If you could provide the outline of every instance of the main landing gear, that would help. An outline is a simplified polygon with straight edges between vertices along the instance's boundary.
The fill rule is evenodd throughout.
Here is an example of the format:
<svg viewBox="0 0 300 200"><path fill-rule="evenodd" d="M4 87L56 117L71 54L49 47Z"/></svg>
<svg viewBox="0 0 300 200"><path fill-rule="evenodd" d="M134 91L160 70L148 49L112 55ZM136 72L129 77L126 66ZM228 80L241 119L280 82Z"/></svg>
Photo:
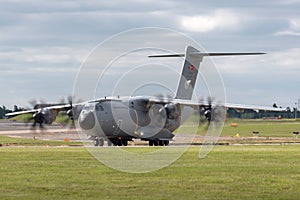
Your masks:
<svg viewBox="0 0 300 200"><path fill-rule="evenodd" d="M169 145L169 141L167 140L149 140L149 146L168 146Z"/></svg>
<svg viewBox="0 0 300 200"><path fill-rule="evenodd" d="M111 145L118 146L127 146L128 144L128 140L119 138L117 139L112 139L108 140L113 144Z"/></svg>
<svg viewBox="0 0 300 200"><path fill-rule="evenodd" d="M107 142L108 146L127 146L128 144L128 139L120 138L111 138L110 140L109 138ZM167 146L169 145L169 141L167 140L149 140L149 146ZM94 146L104 146L104 138L100 137L97 137L93 139Z"/></svg>
<svg viewBox="0 0 300 200"><path fill-rule="evenodd" d="M109 147L110 146L127 146L128 144L128 140L121 138L114 138L112 139L108 139L107 143ZM104 146L104 138L98 137L97 137L93 140L94 146Z"/></svg>

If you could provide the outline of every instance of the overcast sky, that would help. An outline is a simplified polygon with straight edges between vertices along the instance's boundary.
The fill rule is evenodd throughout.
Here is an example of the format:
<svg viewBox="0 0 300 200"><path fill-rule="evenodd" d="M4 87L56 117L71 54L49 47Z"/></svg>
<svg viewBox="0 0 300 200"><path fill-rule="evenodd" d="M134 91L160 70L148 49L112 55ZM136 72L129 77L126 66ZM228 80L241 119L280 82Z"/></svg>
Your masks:
<svg viewBox="0 0 300 200"><path fill-rule="evenodd" d="M241 0L171 1L130 0L100 1L93 0L63 1L54 0L50 1L38 1L0 0L0 104L12 108L14 104L21 106L27 106L30 99L43 99L48 102L56 102L72 93L73 84L78 70L81 64L95 46L109 37L120 32L135 28L150 27L158 27L167 28L181 32L194 39L208 51L213 52L244 52L251 51L269 53L258 57L213 58L220 71L224 82L228 102L248 104L271 105L275 102L282 106L295 106L295 102L300 98L300 0L287 0L245 1Z"/></svg>

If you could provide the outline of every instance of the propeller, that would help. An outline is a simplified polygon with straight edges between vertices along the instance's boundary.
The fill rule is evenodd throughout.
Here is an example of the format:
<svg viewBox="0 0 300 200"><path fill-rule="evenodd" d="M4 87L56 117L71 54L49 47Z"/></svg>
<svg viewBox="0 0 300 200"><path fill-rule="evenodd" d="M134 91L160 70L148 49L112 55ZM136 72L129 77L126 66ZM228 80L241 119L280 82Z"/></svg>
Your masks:
<svg viewBox="0 0 300 200"><path fill-rule="evenodd" d="M209 125L212 119L212 109L213 111L212 107L212 103L213 99L212 97L208 97L207 100L207 106L205 106L200 110L202 110L202 114L204 115L208 122L208 126Z"/></svg>
<svg viewBox="0 0 300 200"><path fill-rule="evenodd" d="M74 128L75 126L75 120L77 120L81 111L83 107L83 104L82 106L78 105L75 105L74 107L74 102L78 103L83 101L80 99L76 99L75 96L71 95L69 95L66 100L67 100L67 101L70 106L70 107L67 111L66 113L68 118L67 120L71 120L71 123L68 123L68 128L71 129L69 128Z"/></svg>
<svg viewBox="0 0 300 200"><path fill-rule="evenodd" d="M40 110L32 115L33 123L31 125L31 129L36 130L38 124L40 129L43 130L45 128L43 124L44 124L46 120L43 111L42 106L48 104L42 99L40 99L39 103L36 99L32 99L30 100L29 101L30 106L29 110L34 109L40 109Z"/></svg>
<svg viewBox="0 0 300 200"><path fill-rule="evenodd" d="M180 106L181 105L172 103L173 97L169 94L166 95L160 94L154 96L162 103L153 104L150 108L149 113L149 115L151 120L151 124L161 129L165 127L169 128L174 127L175 127L178 122L180 121L179 116L181 115L181 111Z"/></svg>
<svg viewBox="0 0 300 200"><path fill-rule="evenodd" d="M70 108L67 112L68 117L73 121L74 121L73 110L73 96L69 95L68 98L68 103L70 104Z"/></svg>
<svg viewBox="0 0 300 200"><path fill-rule="evenodd" d="M33 130L34 129L36 128L36 124L39 124L40 129L43 129L44 128L43 124L45 121L44 115L42 111L43 110L38 111L37 113L33 114L33 118L34 122L32 125Z"/></svg>
<svg viewBox="0 0 300 200"><path fill-rule="evenodd" d="M208 122L208 127L211 123L212 122L218 122L222 121L225 117L226 112L225 111L225 107L217 104L213 105L214 98L212 97L208 97L207 100L207 105L202 108L202 114L204 115Z"/></svg>
<svg viewBox="0 0 300 200"><path fill-rule="evenodd" d="M70 124L69 128L74 127L75 127L75 123L74 112L73 102L74 96L70 95L68 97L68 102L70 105L70 109L67 111L67 115L68 117L71 121L71 126Z"/></svg>
<svg viewBox="0 0 300 200"><path fill-rule="evenodd" d="M148 99L140 99L140 101L139 105L144 105L145 111L147 111L149 117L147 121L148 124L144 124L143 129L151 128L151 135L150 133L146 136L150 137L160 132L164 129L167 122L168 115L167 110L165 106L165 105L169 104L166 102L171 102L172 98L170 95L157 94L152 96L156 99L155 102L151 102L150 103Z"/></svg>
<svg viewBox="0 0 300 200"><path fill-rule="evenodd" d="M204 115L208 121L206 129L206 133L202 141L204 145L202 146L200 150L199 155L200 158L204 158L207 154L207 153L211 151L214 146L217 142L222 132L226 114L226 110L224 106L221 104L215 103L213 98L209 97L207 106L201 109L205 110L204 111Z"/></svg>
<svg viewBox="0 0 300 200"><path fill-rule="evenodd" d="M54 112L44 108L47 107L57 105L65 105L67 100L70 105L70 109L66 111L66 117L60 116L59 120L61 124L65 126L69 124L68 122L69 118L72 122L72 126L74 124L73 109L73 102L72 100L74 97L70 95L65 99L63 97L55 104L50 104L45 101L46 100L40 99L39 103L36 99L31 99L29 102L32 108L30 109L38 109L38 110L32 117L33 120L32 129L36 129L38 123L40 128L40 129L44 129L44 124L50 124L55 120L58 113L54 111Z"/></svg>
<svg viewBox="0 0 300 200"><path fill-rule="evenodd" d="M167 117L167 113L166 110L163 105L157 104L152 104L149 110L150 123L149 126L157 127L158 128L162 129L164 126L166 122Z"/></svg>

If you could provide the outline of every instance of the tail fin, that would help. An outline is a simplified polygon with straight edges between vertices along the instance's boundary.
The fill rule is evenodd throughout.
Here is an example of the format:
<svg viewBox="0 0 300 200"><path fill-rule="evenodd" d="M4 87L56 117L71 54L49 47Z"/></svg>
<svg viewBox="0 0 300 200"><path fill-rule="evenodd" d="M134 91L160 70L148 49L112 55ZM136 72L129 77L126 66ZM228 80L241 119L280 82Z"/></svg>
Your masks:
<svg viewBox="0 0 300 200"><path fill-rule="evenodd" d="M184 61L181 75L177 89L177 91L175 97L177 99L185 99L189 100L192 98L194 87L196 82L199 69L200 63L203 59L203 55L196 55L196 53L200 51L190 46L189 45L186 49L185 57Z"/></svg>
<svg viewBox="0 0 300 200"><path fill-rule="evenodd" d="M266 54L264 53L211 53L201 52L193 47L189 46L186 47L186 52L184 53L175 54L159 55L155 55L147 56L152 58L157 57L185 57L184 61L181 75L177 89L177 91L175 97L177 99L183 99L190 100L192 97L200 65L202 61L204 56L226 56L247 55L255 55Z"/></svg>

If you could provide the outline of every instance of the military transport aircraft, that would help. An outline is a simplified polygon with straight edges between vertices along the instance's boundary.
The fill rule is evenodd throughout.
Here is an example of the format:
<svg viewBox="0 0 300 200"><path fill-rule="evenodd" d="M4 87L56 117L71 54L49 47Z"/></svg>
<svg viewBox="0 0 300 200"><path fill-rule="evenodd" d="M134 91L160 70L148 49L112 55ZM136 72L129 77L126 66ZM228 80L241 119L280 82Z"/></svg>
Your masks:
<svg viewBox="0 0 300 200"><path fill-rule="evenodd" d="M173 98L161 98L150 96L112 97L107 97L91 100L73 105L72 102L64 105L57 105L25 111L17 112L6 114L6 116L12 116L27 113L33 113L33 118L35 122L41 124L43 123L50 124L55 120L56 116L59 111L66 111L69 117L77 120L81 130L93 139L95 146L103 146L105 141L110 145L127 146L128 142L137 137L142 140L149 141L149 146L168 145L174 136L172 132L179 128L182 123L186 121L188 116L192 114L192 108L196 106L202 110L204 115L209 122L216 119L216 111L219 106L210 102L206 103L191 101L200 64L205 56L224 56L247 55L257 55L265 53L204 53L188 45L185 53L165 55L155 55L149 56L149 58L160 57L184 57L183 67L176 94ZM254 106L223 103L221 107L226 108L278 111L282 111L282 109L262 106Z"/></svg>

